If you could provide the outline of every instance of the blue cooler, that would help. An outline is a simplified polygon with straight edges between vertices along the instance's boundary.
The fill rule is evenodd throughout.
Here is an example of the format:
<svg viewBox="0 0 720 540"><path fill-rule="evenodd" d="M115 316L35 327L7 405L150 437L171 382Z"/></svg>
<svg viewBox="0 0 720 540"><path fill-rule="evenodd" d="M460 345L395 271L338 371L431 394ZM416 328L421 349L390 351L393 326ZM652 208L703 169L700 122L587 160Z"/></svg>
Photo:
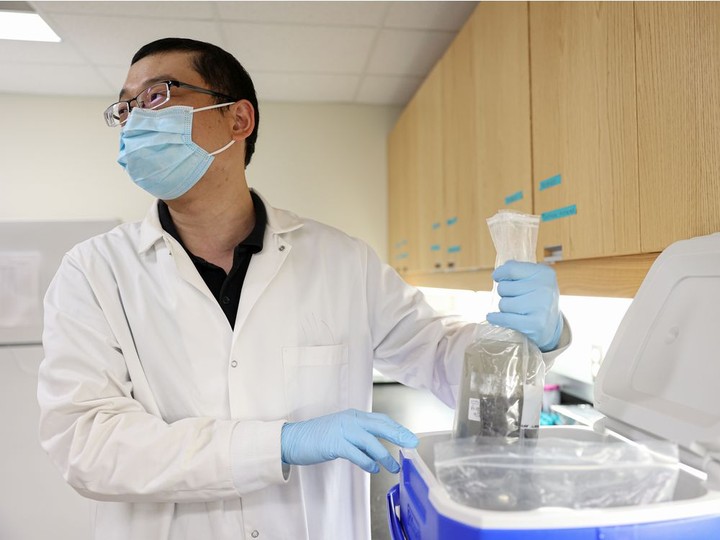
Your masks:
<svg viewBox="0 0 720 540"><path fill-rule="evenodd" d="M546 507L528 511L502 512L476 509L454 502L434 475L434 444L451 438L451 432L421 434L418 448L401 450L401 481L388 492L388 517L393 540L720 540L720 352L720 242L720 233L675 243L666 249L653 264L618 329L594 385L595 408L606 416L592 426L541 426L540 437L557 437L589 442L614 438L640 441L652 438L676 442L680 449L680 472L672 501L646 505L589 509Z"/></svg>

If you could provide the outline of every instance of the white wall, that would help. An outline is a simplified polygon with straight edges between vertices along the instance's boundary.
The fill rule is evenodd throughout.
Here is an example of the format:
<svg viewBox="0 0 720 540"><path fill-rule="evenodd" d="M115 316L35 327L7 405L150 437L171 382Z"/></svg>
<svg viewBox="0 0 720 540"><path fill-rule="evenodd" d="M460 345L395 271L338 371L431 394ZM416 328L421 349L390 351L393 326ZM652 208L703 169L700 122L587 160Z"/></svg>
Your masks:
<svg viewBox="0 0 720 540"><path fill-rule="evenodd" d="M259 137L254 158L248 170L248 179L272 204L337 227L370 243L384 259L386 255L387 209L386 138L400 111L398 107L342 105L261 103ZM91 219L118 218L125 221L142 219L153 199L133 184L116 162L119 130L105 127L101 113L113 98L81 98L26 96L0 94L0 220Z"/></svg>
<svg viewBox="0 0 720 540"><path fill-rule="evenodd" d="M42 220L47 219L120 218L126 220L140 219L144 216L152 199L133 184L115 161L118 148L118 131L106 127L101 113L108 104L106 99L95 98L41 97L26 97L14 95L0 95L0 219Z"/></svg>
<svg viewBox="0 0 720 540"><path fill-rule="evenodd" d="M385 260L387 251L387 164L386 145L387 137L400 112L401 108L364 105L305 105L272 103L260 105L260 129L256 152L248 169L248 182L276 206L289 209L301 215L313 218L337 227L350 234L365 239Z"/></svg>

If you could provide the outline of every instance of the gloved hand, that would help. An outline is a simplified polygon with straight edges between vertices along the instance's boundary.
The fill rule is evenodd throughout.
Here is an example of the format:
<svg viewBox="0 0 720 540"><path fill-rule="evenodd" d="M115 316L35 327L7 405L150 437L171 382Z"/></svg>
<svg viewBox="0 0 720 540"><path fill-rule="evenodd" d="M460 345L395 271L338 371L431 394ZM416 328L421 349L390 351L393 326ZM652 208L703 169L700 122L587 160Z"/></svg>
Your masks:
<svg viewBox="0 0 720 540"><path fill-rule="evenodd" d="M287 464L308 465L343 458L347 459L368 472L375 473L379 472L379 463L392 473L399 472L400 466L376 437L380 437L402 447L412 448L418 445L418 439L413 433L383 414L365 412L352 409L296 423L287 423L282 427L281 438L281 447L282 461Z"/></svg>
<svg viewBox="0 0 720 540"><path fill-rule="evenodd" d="M554 349L558 344L563 328L563 319L558 307L559 291L554 270L547 265L511 260L500 266L493 273L493 279L498 282L497 292L501 297L499 304L500 312L488 313L487 321L492 324L520 331L536 343L540 350L544 352Z"/></svg>

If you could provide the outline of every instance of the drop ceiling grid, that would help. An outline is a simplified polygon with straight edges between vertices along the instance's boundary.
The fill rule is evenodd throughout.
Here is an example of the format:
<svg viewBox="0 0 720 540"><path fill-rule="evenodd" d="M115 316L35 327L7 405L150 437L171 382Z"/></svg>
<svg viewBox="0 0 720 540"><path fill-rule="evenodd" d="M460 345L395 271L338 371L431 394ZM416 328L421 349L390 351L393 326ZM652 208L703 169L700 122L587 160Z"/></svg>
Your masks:
<svg viewBox="0 0 720 540"><path fill-rule="evenodd" d="M0 71L0 92L32 91L36 93L116 95L124 79L130 57L142 44L169 35L189 37L218 44L236 56L253 76L261 100L351 102L382 104L404 104L446 49L475 6L476 2L78 2L41 2L29 2L64 39L61 44L38 44L26 42L0 42L0 66L7 68ZM38 80L48 79L41 73L53 73L55 88L38 89ZM39 74L36 78L27 67L12 66L17 63L32 64ZM22 74L28 81L28 89L11 77Z"/></svg>

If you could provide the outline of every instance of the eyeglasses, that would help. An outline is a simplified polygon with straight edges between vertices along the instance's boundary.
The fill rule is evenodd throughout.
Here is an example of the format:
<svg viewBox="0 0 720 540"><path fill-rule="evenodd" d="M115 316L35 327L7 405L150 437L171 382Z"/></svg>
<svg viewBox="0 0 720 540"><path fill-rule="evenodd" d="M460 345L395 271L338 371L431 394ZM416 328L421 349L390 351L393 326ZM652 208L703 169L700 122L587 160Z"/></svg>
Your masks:
<svg viewBox="0 0 720 540"><path fill-rule="evenodd" d="M233 102L237 101L238 99L224 94L185 83L173 80L161 82L152 85L133 98L129 100L118 101L107 108L104 112L104 117L106 122L109 127L115 127L123 125L126 121L132 109L136 106L145 109L157 109L169 101L171 97L171 87L186 88L190 90L210 95L227 99ZM135 101L135 105L131 104Z"/></svg>

